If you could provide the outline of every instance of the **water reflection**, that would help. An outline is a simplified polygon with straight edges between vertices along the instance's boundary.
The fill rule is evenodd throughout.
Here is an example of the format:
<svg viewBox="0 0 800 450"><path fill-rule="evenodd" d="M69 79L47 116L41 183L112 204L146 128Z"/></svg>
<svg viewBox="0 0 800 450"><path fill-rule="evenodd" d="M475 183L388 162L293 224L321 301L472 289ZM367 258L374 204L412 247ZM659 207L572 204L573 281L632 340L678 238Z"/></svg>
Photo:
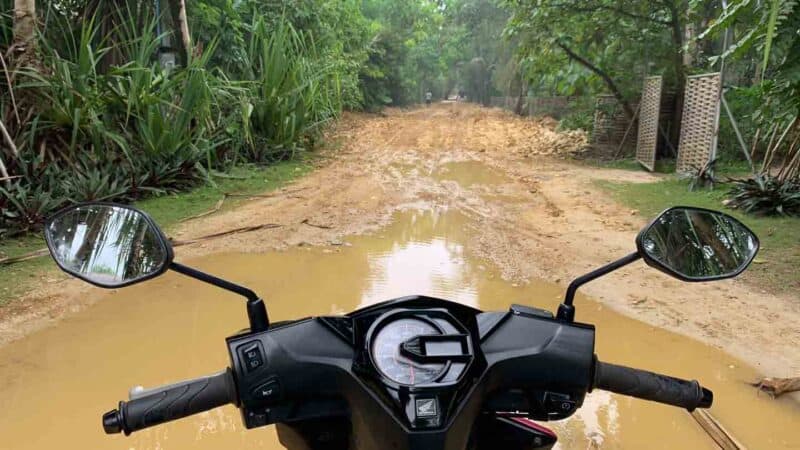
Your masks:
<svg viewBox="0 0 800 450"><path fill-rule="evenodd" d="M426 295L444 298L477 307L478 301L474 278L470 276L463 245L444 237L457 235L464 232L459 229L464 227L465 218L461 215L439 211L413 211L409 213L410 226L391 239L384 239L388 245L386 250L368 255L370 269L369 284L361 296L361 306L366 306L393 298L411 295Z"/></svg>
<svg viewBox="0 0 800 450"><path fill-rule="evenodd" d="M686 278L695 279L712 279L735 274L745 267L755 255L758 249L758 243L754 235L738 221L724 214L703 210L687 208L676 208L661 215L642 236L642 247L646 254L654 261Z"/></svg>
<svg viewBox="0 0 800 450"><path fill-rule="evenodd" d="M470 188L476 185L487 186L497 186L511 182L511 179L502 173L498 172L478 161L468 160L446 163L438 167L432 175L435 180L444 181L452 181L457 183L463 188Z"/></svg>
<svg viewBox="0 0 800 450"><path fill-rule="evenodd" d="M159 271L168 260L168 252L157 232L140 212L124 207L108 205L84 205L58 216L47 225L46 232L49 246L54 258L64 269L98 284L106 286L116 286L142 278Z"/></svg>

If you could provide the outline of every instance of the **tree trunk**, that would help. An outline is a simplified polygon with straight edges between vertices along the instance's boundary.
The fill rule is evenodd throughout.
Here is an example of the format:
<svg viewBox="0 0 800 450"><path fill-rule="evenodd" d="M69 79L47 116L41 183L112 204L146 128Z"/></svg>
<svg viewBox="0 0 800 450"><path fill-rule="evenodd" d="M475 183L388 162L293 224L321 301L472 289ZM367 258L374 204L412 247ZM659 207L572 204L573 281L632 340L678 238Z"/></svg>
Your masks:
<svg viewBox="0 0 800 450"><path fill-rule="evenodd" d="M682 3L682 0L675 0L668 5L670 11L672 28L671 32L673 44L673 63L676 80L675 81L675 94L673 108L672 126L669 138L674 148L677 148L680 135L682 117L685 94L686 76L686 71L682 54L683 42L683 26L680 15L680 8L676 3Z"/></svg>
<svg viewBox="0 0 800 450"><path fill-rule="evenodd" d="M517 99L515 107L515 113L520 116L524 115L523 112L523 108L527 91L527 84L522 78L521 74L518 74L519 83L519 87Z"/></svg>
<svg viewBox="0 0 800 450"><path fill-rule="evenodd" d="M616 84L607 73L576 53L568 47L562 43L557 41L556 45L560 48L572 59L576 61L600 77L604 82L613 95L621 105L629 121L632 120L635 114L630 104L624 97Z"/></svg>
<svg viewBox="0 0 800 450"><path fill-rule="evenodd" d="M191 37L188 22L185 0L179 0L179 6L180 10L179 15L179 19L182 41L187 53L187 60L191 58L192 48Z"/></svg>
<svg viewBox="0 0 800 450"><path fill-rule="evenodd" d="M35 58L36 38L36 13L35 0L14 0L13 46L16 55L12 64L17 67L29 65Z"/></svg>
<svg viewBox="0 0 800 450"><path fill-rule="evenodd" d="M182 55L180 55L181 61L185 64L191 59L192 53L192 46L185 0L169 0L168 2L170 15L172 20L172 26L178 28L170 30L177 41L180 36L179 42L182 48Z"/></svg>

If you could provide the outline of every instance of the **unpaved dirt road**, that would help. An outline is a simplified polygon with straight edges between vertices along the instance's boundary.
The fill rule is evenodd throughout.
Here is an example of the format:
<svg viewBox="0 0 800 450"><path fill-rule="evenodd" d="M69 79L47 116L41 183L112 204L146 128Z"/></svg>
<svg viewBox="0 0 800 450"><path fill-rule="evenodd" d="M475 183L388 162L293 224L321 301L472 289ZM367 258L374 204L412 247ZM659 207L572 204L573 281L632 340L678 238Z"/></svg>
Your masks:
<svg viewBox="0 0 800 450"><path fill-rule="evenodd" d="M456 103L408 111L391 111L384 115L346 115L330 137L336 148L325 151L319 169L269 198L253 199L237 209L189 222L173 238L183 240L241 226L275 223L282 226L177 248L177 258L227 251L255 252L301 245L325 244L337 241L344 236L369 232L383 226L397 210L422 206L452 207L471 217L481 231L466 250L496 263L506 278L519 283L534 277L566 285L573 278L634 250L635 235L648 219L614 202L591 182L597 179L647 183L658 180L656 175L581 166L547 155L574 147L583 137L555 134L550 123L517 118L505 112ZM682 284L638 262L585 286L582 291L607 305L650 324L691 336L723 349L749 362L766 375L784 377L800 374L800 298L769 296L739 280L702 284ZM23 301L0 324L0 343L9 342L93 301L77 282L57 279ZM501 182L479 184L468 190L471 160L493 168ZM467 161L461 166L449 164Z"/></svg>

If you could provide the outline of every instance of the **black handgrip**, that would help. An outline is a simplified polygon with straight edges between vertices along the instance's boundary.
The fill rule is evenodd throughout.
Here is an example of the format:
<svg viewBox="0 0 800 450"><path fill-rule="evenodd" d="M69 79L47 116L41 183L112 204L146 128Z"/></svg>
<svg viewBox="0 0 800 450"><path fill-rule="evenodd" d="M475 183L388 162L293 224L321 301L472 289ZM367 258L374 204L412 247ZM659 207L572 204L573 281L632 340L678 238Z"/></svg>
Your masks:
<svg viewBox="0 0 800 450"><path fill-rule="evenodd" d="M597 361L595 366L594 387L600 389L643 399L681 407L691 411L697 408L709 408L713 402L713 393L700 385L697 381L688 381L651 372Z"/></svg>
<svg viewBox="0 0 800 450"><path fill-rule="evenodd" d="M103 426L106 433L110 434L123 432L127 435L135 431L188 416L231 403L237 403L237 398L235 384L230 369L216 374L149 390L143 395L135 398L127 402L121 401L118 409L110 411L103 415Z"/></svg>

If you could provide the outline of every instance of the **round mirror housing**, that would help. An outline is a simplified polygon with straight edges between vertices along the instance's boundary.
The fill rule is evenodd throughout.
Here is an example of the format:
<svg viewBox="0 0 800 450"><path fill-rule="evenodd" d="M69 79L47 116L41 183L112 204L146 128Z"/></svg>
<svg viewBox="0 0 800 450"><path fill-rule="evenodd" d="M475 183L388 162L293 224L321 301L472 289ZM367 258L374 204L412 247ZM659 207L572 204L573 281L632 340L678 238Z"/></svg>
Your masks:
<svg viewBox="0 0 800 450"><path fill-rule="evenodd" d="M67 273L95 285L106 288L123 287L155 277L167 270L173 258L172 248L163 233L148 215L134 207L105 203L87 203L69 207L58 212L45 222L45 238L51 254L59 267Z"/></svg>
<svg viewBox="0 0 800 450"><path fill-rule="evenodd" d="M649 224L638 236L636 240L638 251L647 264L681 280L690 282L709 281L735 277L745 270L755 257L759 248L758 238L753 232L738 220L724 213L700 208L688 207L673 207L665 211Z"/></svg>

